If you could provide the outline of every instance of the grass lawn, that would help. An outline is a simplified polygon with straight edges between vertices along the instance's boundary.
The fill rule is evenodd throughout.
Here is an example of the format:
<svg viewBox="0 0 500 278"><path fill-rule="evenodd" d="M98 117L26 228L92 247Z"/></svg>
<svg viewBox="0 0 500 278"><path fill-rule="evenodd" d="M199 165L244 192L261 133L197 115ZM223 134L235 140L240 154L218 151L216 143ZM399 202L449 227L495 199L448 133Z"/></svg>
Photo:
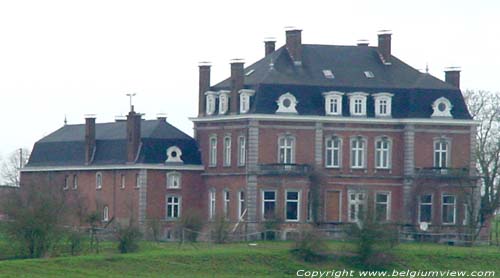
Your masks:
<svg viewBox="0 0 500 278"><path fill-rule="evenodd" d="M0 261L0 277L191 277L295 277L298 269L321 270L343 269L352 270L358 269L351 258L332 259L321 263L314 264L302 262L293 256L289 251L292 246L291 242L258 242L257 246L249 246L243 243L234 244L212 245L202 244L192 245L188 244L181 246L174 243L157 243L143 242L138 253L119 255L111 245L107 244L102 254L97 255L93 254L71 257L67 256L63 257L43 259L10 260ZM500 277L500 249L496 247L475 247L471 248L429 244L402 244L396 248L397 260L390 270L394 268L400 270L455 270L478 271L491 270L496 271L496 277ZM340 242L328 242L328 249L348 254L353 248L352 244Z"/></svg>

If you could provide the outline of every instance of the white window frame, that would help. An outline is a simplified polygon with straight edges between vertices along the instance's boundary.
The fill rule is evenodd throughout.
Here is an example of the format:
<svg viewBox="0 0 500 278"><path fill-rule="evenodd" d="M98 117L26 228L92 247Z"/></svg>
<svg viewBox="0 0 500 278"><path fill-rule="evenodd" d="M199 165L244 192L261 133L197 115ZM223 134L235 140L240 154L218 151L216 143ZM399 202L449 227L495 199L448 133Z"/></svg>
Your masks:
<svg viewBox="0 0 500 278"><path fill-rule="evenodd" d="M265 203L269 202L273 202L274 204L274 217L277 217L276 213L278 208L277 205L277 191L275 190L271 190L265 189L261 191L261 214L262 220L273 220L271 219L266 219L265 214ZM274 199L265 199L265 192L273 192L274 194Z"/></svg>
<svg viewBox="0 0 500 278"><path fill-rule="evenodd" d="M126 176L125 174L121 174L120 187L120 189L124 189L126 185Z"/></svg>
<svg viewBox="0 0 500 278"><path fill-rule="evenodd" d="M244 191L239 191L238 194L238 217L241 218L244 216L245 215L243 215L246 209L246 195L245 197L246 192Z"/></svg>
<svg viewBox="0 0 500 278"><path fill-rule="evenodd" d="M141 184L141 176L140 174L136 174L136 187L137 189L140 188Z"/></svg>
<svg viewBox="0 0 500 278"><path fill-rule="evenodd" d="M433 102L432 106L433 112L431 116L432 117L448 117L448 118L452 117L451 111L453 107L451 103L448 99L444 97L440 97ZM440 105L445 105L445 109L441 111L440 108L439 110Z"/></svg>
<svg viewBox="0 0 500 278"><path fill-rule="evenodd" d="M216 214L216 191L215 189L211 189L210 191L209 189L209 219L212 220L215 218Z"/></svg>
<svg viewBox="0 0 500 278"><path fill-rule="evenodd" d="M182 197L178 195L166 195L166 205L165 209L166 220L176 220L180 218L181 216L182 201ZM177 215L175 215L175 207L177 207ZM169 207L171 207L171 212L169 215ZM174 198L176 198L177 202L174 201ZM171 201L168 200L171 198Z"/></svg>
<svg viewBox="0 0 500 278"><path fill-rule="evenodd" d="M285 190L285 195L284 216L285 222L300 222L301 204L301 190L290 189L286 189L288 190ZM297 218L295 219L288 219L287 210L288 203L296 203L297 207ZM297 200L292 199L288 199L288 193L297 193Z"/></svg>
<svg viewBox="0 0 500 278"><path fill-rule="evenodd" d="M221 90L218 92L219 96L219 115L222 115L227 114L229 106L230 96L230 91L226 90Z"/></svg>
<svg viewBox="0 0 500 278"><path fill-rule="evenodd" d="M180 189L182 185L181 186L182 181L182 177L180 172L174 171L172 172L168 172L166 175L166 181L167 179L166 185L167 189Z"/></svg>
<svg viewBox="0 0 500 278"><path fill-rule="evenodd" d="M353 92L355 93L351 93L347 94L349 98L350 110L350 115L353 116L366 116L366 112L367 110L366 106L368 93L358 92ZM358 110L357 107L359 104L359 111L355 111Z"/></svg>
<svg viewBox="0 0 500 278"><path fill-rule="evenodd" d="M106 204L103 208L102 222L108 222L109 220L109 208Z"/></svg>
<svg viewBox="0 0 500 278"><path fill-rule="evenodd" d="M307 203L306 208L307 210L306 221L311 222L313 218L313 213L312 198L312 194L311 190L308 190L307 193Z"/></svg>
<svg viewBox="0 0 500 278"><path fill-rule="evenodd" d="M360 206L362 206L363 210L366 214L367 208L367 195L365 192L355 191L348 191L348 221L354 223L359 221L360 211L361 211ZM354 218L352 217L351 212L351 206L355 205L355 214ZM351 195L352 195L356 196L354 200L351 199ZM363 198L358 198L363 195Z"/></svg>
<svg viewBox="0 0 500 278"><path fill-rule="evenodd" d="M78 188L78 176L79 175L75 174L73 176L73 190L79 189Z"/></svg>
<svg viewBox="0 0 500 278"><path fill-rule="evenodd" d="M450 194L442 194L441 199L441 221L443 225L454 225L456 222L456 206L457 200L456 195ZM453 221L451 222L445 222L444 215L443 213L445 209L445 206L453 206ZM445 196L446 197L453 197L453 204L448 203L444 203Z"/></svg>
<svg viewBox="0 0 500 278"><path fill-rule="evenodd" d="M246 137L242 135L238 137L238 166L245 166L246 162Z"/></svg>
<svg viewBox="0 0 500 278"><path fill-rule="evenodd" d="M462 225L466 226L470 224L471 218L471 213L469 213L469 205L468 203L464 203L463 206L463 212L464 210L463 216Z"/></svg>
<svg viewBox="0 0 500 278"><path fill-rule="evenodd" d="M443 138L435 138L433 142L433 167L436 168L448 168L450 164L451 152L451 140L447 138L441 137ZM443 143L445 147L443 150L442 145ZM444 164L443 161L443 153L444 155ZM439 144L439 148L437 148L437 144Z"/></svg>
<svg viewBox="0 0 500 278"><path fill-rule="evenodd" d="M342 166L342 145L343 141L341 137L337 136L331 136L326 138L325 143L325 167L328 168L341 168ZM335 152L337 152L337 161L335 161ZM338 143L338 147L334 146L336 141ZM329 153L331 156L331 161L329 161L328 156L329 158ZM328 146L330 141L332 143L331 147Z"/></svg>
<svg viewBox="0 0 500 278"><path fill-rule="evenodd" d="M103 177L101 172L97 172L96 175L96 189L98 190L102 189L103 181Z"/></svg>
<svg viewBox="0 0 500 278"><path fill-rule="evenodd" d="M215 114L217 97L218 93L216 92L211 91L207 91L206 93L205 91L206 101L206 111L205 111L207 115L211 115Z"/></svg>
<svg viewBox="0 0 500 278"><path fill-rule="evenodd" d="M289 135L283 135L278 138L278 163L283 164L291 164L295 163L295 147L296 141L295 136ZM284 144L282 144L282 139L283 141ZM290 150L290 152L287 151ZM283 151L283 156L282 154Z"/></svg>
<svg viewBox="0 0 500 278"><path fill-rule="evenodd" d="M209 137L209 163L209 167L216 167L217 165L217 136L215 135L213 135Z"/></svg>
<svg viewBox="0 0 500 278"><path fill-rule="evenodd" d="M65 175L64 182L63 190L68 190L69 188L69 182L70 184L69 179L70 181L69 175Z"/></svg>
<svg viewBox="0 0 500 278"><path fill-rule="evenodd" d="M230 167L231 165L231 161L232 155L231 157L232 152L231 147L232 139L230 135L226 135L223 139L223 166L226 167Z"/></svg>
<svg viewBox="0 0 500 278"><path fill-rule="evenodd" d="M356 137L351 137L350 144L350 168L353 169L365 169L366 167L367 146L367 142L366 138L359 136L354 136ZM356 142L360 142L362 143L362 147L358 146L354 146ZM359 152L361 152L361 156L359 156Z"/></svg>
<svg viewBox="0 0 500 278"><path fill-rule="evenodd" d="M298 113L296 109L297 104L299 103L294 95L288 92L280 96L278 100L276 102L278 106L278 108L275 113L292 113L296 114ZM288 105L286 107L285 102L287 99L290 103L289 107Z"/></svg>
<svg viewBox="0 0 500 278"><path fill-rule="evenodd" d="M421 221L422 219L422 206L430 206L430 221L426 223L432 224L433 217L434 203L433 205L434 198L433 194L429 194L425 193L418 196L418 222L419 224L424 222L426 221ZM431 196L431 198L430 202L422 203L422 197L424 196Z"/></svg>
<svg viewBox="0 0 500 278"><path fill-rule="evenodd" d="M240 113L248 113L250 109L250 103L251 95L252 97L255 93L255 90L243 89L239 91L240 97Z"/></svg>
<svg viewBox="0 0 500 278"><path fill-rule="evenodd" d="M332 115L337 116L342 115L342 98L344 94L345 93L334 91L330 91L332 92L324 92L322 95L324 96L325 106L325 114L328 115Z"/></svg>
<svg viewBox="0 0 500 278"><path fill-rule="evenodd" d="M381 136L376 138L374 143L375 145L375 169L391 169L392 165L392 141L390 137L385 136ZM379 143L381 144L387 143L386 148L382 145L379 147ZM386 156L385 164L383 163L384 161L384 152Z"/></svg>
<svg viewBox="0 0 500 278"><path fill-rule="evenodd" d="M375 116L378 117L390 117L392 114L392 98L394 94L383 92L385 93L377 93L372 95L374 99L375 109ZM384 108L386 109L381 109Z"/></svg>
<svg viewBox="0 0 500 278"><path fill-rule="evenodd" d="M392 195L390 191L377 191L376 193L375 191L375 196L374 200L375 206L374 212L375 210L374 216L376 221L379 221L386 222L391 220L391 210L392 200L391 195ZM380 205L385 205L386 207L386 212L385 219L380 219L382 220L377 219L378 214L377 210L377 206ZM385 202L379 202L377 199L377 195L387 195L387 201Z"/></svg>
<svg viewBox="0 0 500 278"><path fill-rule="evenodd" d="M230 195L230 191L226 189L226 190L223 191L223 210L224 216L226 220L230 219L230 199L231 199Z"/></svg>

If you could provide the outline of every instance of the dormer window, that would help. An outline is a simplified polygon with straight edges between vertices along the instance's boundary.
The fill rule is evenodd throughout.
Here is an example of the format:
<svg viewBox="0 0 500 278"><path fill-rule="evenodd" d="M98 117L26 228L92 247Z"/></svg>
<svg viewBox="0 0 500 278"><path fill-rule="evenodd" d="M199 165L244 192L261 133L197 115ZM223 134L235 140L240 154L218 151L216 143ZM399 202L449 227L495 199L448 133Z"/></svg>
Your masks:
<svg viewBox="0 0 500 278"><path fill-rule="evenodd" d="M367 93L357 92L353 93L348 93L350 105L350 114L353 116L366 116L366 99L368 95Z"/></svg>
<svg viewBox="0 0 500 278"><path fill-rule="evenodd" d="M225 90L221 90L220 92L219 90L219 114L222 115L226 114L228 110L229 97L230 91Z"/></svg>
<svg viewBox="0 0 500 278"><path fill-rule="evenodd" d="M323 95L325 99L325 114L328 115L342 115L342 97L344 93L332 91L333 92L327 92L323 93Z"/></svg>
<svg viewBox="0 0 500 278"><path fill-rule="evenodd" d="M328 69L324 69L326 70L323 70L323 74L326 79L334 79L335 77L332 71L333 70Z"/></svg>
<svg viewBox="0 0 500 278"><path fill-rule="evenodd" d="M181 160L182 153L181 149L176 146L172 146L168 148L166 152L167 158L168 159L164 162L183 162L182 158Z"/></svg>
<svg viewBox="0 0 500 278"><path fill-rule="evenodd" d="M217 93L212 91L208 91L205 93L206 99L206 114L209 115L213 115L215 112L216 105Z"/></svg>
<svg viewBox="0 0 500 278"><path fill-rule="evenodd" d="M451 112L451 110L453 107L451 103L447 98L443 97L441 97L434 101L432 105L433 111L433 115L432 113L431 117L452 117Z"/></svg>
<svg viewBox="0 0 500 278"><path fill-rule="evenodd" d="M295 97L295 96L288 92L288 93L281 95L277 101L276 102L278 106L278 108L275 113L293 113L297 114L296 106L298 102Z"/></svg>
<svg viewBox="0 0 500 278"><path fill-rule="evenodd" d="M376 93L378 94L373 94L375 105L375 116L378 117L389 117L391 116L391 112L392 100L393 94L387 93Z"/></svg>
<svg viewBox="0 0 500 278"><path fill-rule="evenodd" d="M239 91L240 97L240 113L248 113L250 109L250 97L254 95L255 93L255 91L253 90L243 89Z"/></svg>
<svg viewBox="0 0 500 278"><path fill-rule="evenodd" d="M370 79L375 77L372 71L364 71L365 77Z"/></svg>

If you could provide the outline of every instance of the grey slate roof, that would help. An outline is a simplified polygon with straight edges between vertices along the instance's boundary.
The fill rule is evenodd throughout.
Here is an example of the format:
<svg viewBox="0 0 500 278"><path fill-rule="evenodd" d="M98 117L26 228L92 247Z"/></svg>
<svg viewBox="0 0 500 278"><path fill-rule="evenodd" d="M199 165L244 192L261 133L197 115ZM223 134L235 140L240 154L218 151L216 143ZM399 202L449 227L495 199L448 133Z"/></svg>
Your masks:
<svg viewBox="0 0 500 278"><path fill-rule="evenodd" d="M201 159L197 144L195 140L170 124L164 120L143 120L141 123L141 146L138 158L137 163L149 163L154 164L163 163L166 159L166 149L171 146L178 146L182 152L182 158L185 164L201 164ZM66 125L45 137L35 143L29 162L27 166L84 165L85 161L85 145L84 141L85 133L85 124L79 124L77 125ZM127 158L126 129L126 122L123 121L108 123L100 123L96 124L96 149L92 165L122 164L126 163Z"/></svg>
<svg viewBox="0 0 500 278"><path fill-rule="evenodd" d="M312 115L324 115L324 100L320 93L334 90L346 93L360 91L370 93L389 92L394 94L393 103L393 118L419 117L428 118L432 114L431 103L443 95L452 102L453 108L452 113L454 118L461 119L471 119L459 89L429 74L420 72L392 55L391 65L384 65L380 58L376 47L357 46L313 45L303 44L302 66L294 66L286 48L282 47L266 57L247 67L245 73L253 71L250 75L245 76L244 87L250 89L255 89L256 93L251 102L251 113L267 113L274 114L277 108L276 101L280 95L290 91L300 101L297 107L299 114ZM212 86L212 90L230 89L230 78ZM372 98L368 97L368 116L374 116ZM331 70L336 78L330 79L325 78L322 71L327 69ZM349 115L346 96L344 98L344 115ZM372 71L375 78L366 78L364 71Z"/></svg>

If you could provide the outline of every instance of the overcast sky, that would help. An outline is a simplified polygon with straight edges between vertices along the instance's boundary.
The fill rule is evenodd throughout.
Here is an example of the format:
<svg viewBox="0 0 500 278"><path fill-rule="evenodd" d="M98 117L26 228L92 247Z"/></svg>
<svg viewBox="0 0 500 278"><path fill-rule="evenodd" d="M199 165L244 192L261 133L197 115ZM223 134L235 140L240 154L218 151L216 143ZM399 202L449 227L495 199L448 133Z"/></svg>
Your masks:
<svg viewBox="0 0 500 278"><path fill-rule="evenodd" d="M388 29L393 31L392 46L393 54L417 69L425 69L427 63L431 74L444 79L443 69L448 66L460 66L462 70L462 89L480 89L500 91L500 44L499 1L332 1L214 1L67 1L0 1L0 68L1 118L0 156L5 157L19 147L32 148L34 142L61 127L66 116L69 124L84 123L84 114L97 114L97 122L113 121L116 115L125 115L129 109L126 93L137 93L134 102L137 111L145 113L147 119L155 118L157 113L166 113L169 122L192 135L192 125L188 118L197 114L198 61L212 61L212 85L229 75L229 61L233 58L244 58L247 66L264 56L263 38L271 36L277 38L277 47L284 44L284 26L295 26L303 29L303 43L353 45L359 39L368 39L371 45L377 45L377 30Z"/></svg>

